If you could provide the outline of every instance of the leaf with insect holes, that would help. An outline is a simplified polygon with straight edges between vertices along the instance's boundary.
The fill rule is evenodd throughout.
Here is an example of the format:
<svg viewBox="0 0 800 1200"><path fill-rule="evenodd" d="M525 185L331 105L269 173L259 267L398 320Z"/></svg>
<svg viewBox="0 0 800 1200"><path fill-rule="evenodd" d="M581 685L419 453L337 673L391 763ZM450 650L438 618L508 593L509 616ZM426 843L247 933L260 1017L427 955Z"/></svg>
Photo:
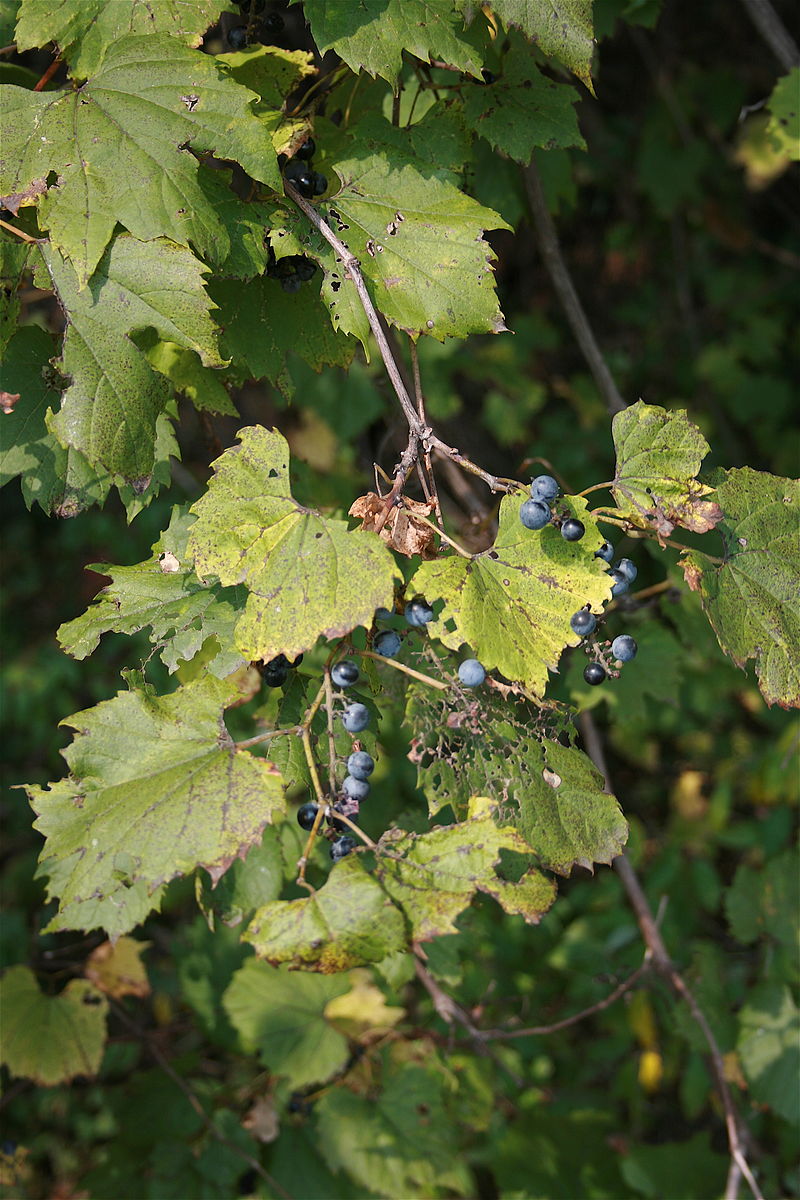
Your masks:
<svg viewBox="0 0 800 1200"><path fill-rule="evenodd" d="M326 882L312 896L290 901L276 901L260 907L242 938L253 945L256 955L275 965L284 964L294 969L303 969L329 974L345 971L353 967L380 961L388 955L407 947L407 933L403 917L379 883L365 869L357 857L351 856L333 866Z"/></svg>
<svg viewBox="0 0 800 1200"><path fill-rule="evenodd" d="M331 1000L348 992L350 984L347 976L331 977L293 972L250 958L235 974L224 995L223 1006L247 1053L256 1054L272 1075L284 1077L292 1088L301 1088L314 1083L323 1083L346 1065L350 1052L346 1038L326 1019L325 1008Z"/></svg>
<svg viewBox="0 0 800 1200"><path fill-rule="evenodd" d="M21 0L15 34L17 49L23 51L56 43L60 53L69 63L71 76L83 80L97 70L110 48L127 34L153 35L168 34L191 47L199 47L204 32L217 20L220 7L219 0L163 0L156 4L141 0L71 0Z"/></svg>
<svg viewBox="0 0 800 1200"><path fill-rule="evenodd" d="M541 72L533 59L530 45L519 35L513 34L509 36L509 49L503 53L501 73L490 86L475 86L464 90L463 105L464 120L470 129L520 164L528 165L535 147L549 149L586 145L579 130L574 106L579 98L574 88L563 82L554 81Z"/></svg>
<svg viewBox="0 0 800 1200"><path fill-rule="evenodd" d="M132 481L146 480L154 466L157 421L171 397L172 389L165 377L155 372L130 336L137 331L153 328L163 339L195 351L206 366L221 364L210 314L212 305L203 287L205 268L189 251L164 240L143 243L125 234L113 241L87 288L80 290L75 272L53 247L45 243L39 248L67 321L61 368L72 380L50 425L63 445L79 450L90 462Z"/></svg>
<svg viewBox="0 0 800 1200"><path fill-rule="evenodd" d="M428 603L445 602L437 620L428 625L429 632L456 651L466 642L487 670L498 669L507 679L520 682L539 695L546 687L548 670L555 670L564 647L577 645L580 640L570 629L570 616L587 603L597 612L610 597L610 581L602 563L593 556L603 539L582 498L566 497L561 507L584 522L587 533L581 541L569 544L552 524L535 534L523 527L518 515L524 496L511 494L502 500L495 546L468 559L456 554L421 565L411 580L410 589L426 597Z"/></svg>
<svg viewBox="0 0 800 1200"><path fill-rule="evenodd" d="M492 894L505 909L507 902L530 923L537 923L555 899L555 884L533 868L524 875L522 886L507 881L497 869L502 851L515 853L527 862L530 858L529 846L516 830L504 824L490 800L473 796L469 801L466 820L446 827L438 827L420 836L395 830L384 836L378 846L388 852L379 856L376 875L409 922L413 940L421 941L456 932L455 920L469 905L477 892ZM520 892L514 899L516 886Z"/></svg>
<svg viewBox="0 0 800 1200"><path fill-rule="evenodd" d="M491 9L502 21L506 27L517 27L540 48L543 53L557 59L571 70L591 89L591 66L594 47L591 0L491 0ZM472 0L458 0L458 6L463 7Z"/></svg>
<svg viewBox="0 0 800 1200"><path fill-rule="evenodd" d="M667 537L677 525L700 534L711 530L721 518L720 506L710 499L713 490L696 478L702 461L710 448L699 429L689 421L684 410L668 410L639 401L614 417L612 427L617 462L612 491L620 514L640 528L653 527L661 537Z"/></svg>
<svg viewBox="0 0 800 1200"><path fill-rule="evenodd" d="M27 1078L45 1087L67 1082L79 1076L93 1077L99 1071L106 1042L106 1023L109 1001L86 980L72 979L60 994L51 997L41 991L34 974L27 966L17 965L9 968L0 982L0 1003L3 1013L3 1042L1 1059L13 1076Z"/></svg>
<svg viewBox="0 0 800 1200"><path fill-rule="evenodd" d="M475 75L480 71L481 61L473 46L462 37L463 25L454 12L452 0L359 0L358 5L349 0L305 0L304 13L320 53L332 48L356 72L362 69L393 84L401 68L403 51L427 62L434 58L441 59L461 71Z"/></svg>
<svg viewBox="0 0 800 1200"><path fill-rule="evenodd" d="M322 517L300 505L291 494L288 445L280 433L256 426L239 430L240 444L227 450L214 464L215 472L206 493L192 508L198 519L190 531L187 548L200 578L212 572L225 585L244 583L249 593L245 609L236 626L235 644L248 659L268 661L281 652L291 659L312 647L319 636L340 637L359 625L370 625L376 608L392 605L395 565L390 553L375 534L350 530L344 521Z"/></svg>
<svg viewBox="0 0 800 1200"><path fill-rule="evenodd" d="M38 202L40 223L48 230L53 247L72 262L80 288L92 275L118 223L143 242L163 236L182 246L192 245L213 261L226 252L229 242L225 227L199 185L197 155L209 151L239 163L253 178L280 190L280 176L270 134L251 109L256 95L238 84L214 57L189 48L176 38L160 33L119 36L82 88L37 92L11 85L0 89L0 120L5 131L0 163L0 202ZM59 177L57 186L47 185L52 171ZM104 10L116 8L126 0L116 0Z"/></svg>
<svg viewBox="0 0 800 1200"><path fill-rule="evenodd" d="M216 582L201 582L192 569L186 551L186 543L193 518L177 507L173 511L169 526L154 544L152 558L130 567L91 563L88 568L111 578L84 614L60 626L57 636L62 649L77 659L84 659L95 650L102 635L108 632L132 634L143 629L150 629L150 639L170 672L175 672L180 664L193 658L208 639L215 638L217 650L205 660L205 669L221 680L242 665L245 659L232 645L235 624L243 610L246 596L243 588L223 588Z"/></svg>
<svg viewBox="0 0 800 1200"><path fill-rule="evenodd" d="M744 468L718 472L714 479L723 520L718 527L724 543L723 562L716 562L697 550L685 555L681 562L690 587L700 592L704 608L723 650L742 668L753 658L760 689L768 704L776 703L784 707L800 707L800 659L796 650L800 642L800 544L798 537L800 509L800 482Z"/></svg>
<svg viewBox="0 0 800 1200"><path fill-rule="evenodd" d="M78 731L64 755L70 767L70 777L48 788L29 786L28 792L37 815L35 826L46 838L41 857L57 867L62 928L87 928L80 907L101 901L121 911L113 933L125 932L142 919L141 903L169 880L202 867L217 880L235 860L260 841L263 830L284 807L281 778L270 762L237 750L224 727L223 710L239 697L236 684L206 676L161 698L148 691L119 692L116 697L62 721ZM125 912L128 894L139 886L130 913Z"/></svg>
<svg viewBox="0 0 800 1200"><path fill-rule="evenodd" d="M627 826L615 797L605 792L602 778L583 752L556 739L567 731L566 720L554 712L502 694L474 693L465 698L456 692L431 694L431 689L415 683L408 690L405 724L411 729L411 757L417 766L419 787L425 791L432 815L449 804L459 820L469 819L471 796L487 796L496 807L496 821L515 830L540 866L567 875L576 864L590 869L594 862L608 863L621 851L627 838ZM508 888L512 900L515 884Z"/></svg>

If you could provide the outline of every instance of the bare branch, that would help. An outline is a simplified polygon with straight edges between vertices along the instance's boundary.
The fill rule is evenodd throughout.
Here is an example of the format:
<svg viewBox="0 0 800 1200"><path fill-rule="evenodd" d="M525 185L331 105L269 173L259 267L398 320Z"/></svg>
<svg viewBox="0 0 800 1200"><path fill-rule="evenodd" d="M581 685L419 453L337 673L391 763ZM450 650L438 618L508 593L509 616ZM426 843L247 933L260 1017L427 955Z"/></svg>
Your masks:
<svg viewBox="0 0 800 1200"><path fill-rule="evenodd" d="M784 69L788 71L800 64L800 50L788 31L769 0L742 0L743 5L758 31Z"/></svg>
<svg viewBox="0 0 800 1200"><path fill-rule="evenodd" d="M623 854L614 859L613 865L623 884L653 964L688 1007L693 1019L700 1029L708 1047L712 1072L724 1111L726 1129L731 1160L724 1200L736 1200L739 1180L742 1175L747 1182L755 1200L765 1200L744 1154L743 1142L738 1116L726 1076L724 1061L713 1031L695 998L670 956L639 880L630 862ZM606 792L613 793L601 740L591 714L585 711L579 719L586 750L604 778Z"/></svg>
<svg viewBox="0 0 800 1200"><path fill-rule="evenodd" d="M510 1040L530 1036L541 1036L551 1034L572 1026L613 1005L620 997L633 988L636 984L649 969L649 964L645 962L605 998L580 1012L549 1025L535 1026L512 1030L497 1029L484 1031L483 1037L494 1040Z"/></svg>
<svg viewBox="0 0 800 1200"><path fill-rule="evenodd" d="M542 257L568 321L610 413L622 412L627 406L620 393L600 350L561 253L555 227L546 204L539 174L532 159L523 174L533 221Z"/></svg>

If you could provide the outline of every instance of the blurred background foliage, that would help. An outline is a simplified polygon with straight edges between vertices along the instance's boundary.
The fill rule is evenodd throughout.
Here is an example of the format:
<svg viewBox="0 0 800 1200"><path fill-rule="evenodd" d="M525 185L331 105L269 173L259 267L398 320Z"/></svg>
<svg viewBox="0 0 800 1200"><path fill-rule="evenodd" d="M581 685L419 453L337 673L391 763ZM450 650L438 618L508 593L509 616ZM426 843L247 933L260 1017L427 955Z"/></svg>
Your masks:
<svg viewBox="0 0 800 1200"><path fill-rule="evenodd" d="M352 1001L335 1020L316 993L307 999L321 1039L337 1029L346 1049L341 1070L326 1087L306 1088L298 1061L270 1075L275 1046L246 1047L230 1021L231 979L249 953L223 924L209 933L183 880L141 933L151 992L112 1004L109 1044L99 1078L47 1089L4 1076L0 1189L8 1197L111 1197L135 1194L156 1197L473 1195L483 1197L713 1197L722 1193L728 1165L724 1128L697 1028L657 981L563 1032L477 1046L441 1020L403 959L341 984ZM799 238L796 169L769 131L765 104L781 72L738 4L596 0L596 99L584 91L578 114L588 150L536 152L565 258L623 397L689 411L714 448L706 467L747 465L780 475L795 474ZM765 1196L797 1196L798 1042L797 716L765 707L751 677L732 667L668 556L630 540L619 549L636 557L641 591L669 576L674 586L619 608L640 643L639 669L592 693L566 662L553 694L592 710L606 740L611 777L632 829L630 852L671 953L693 987L718 1039ZM53 914L35 874L39 843L19 781L44 782L61 774L59 719L115 693L121 668L141 664L147 643L107 636L88 666L63 656L54 641L57 625L83 611L103 582L86 564L141 561L177 503L194 498L240 423L276 424L291 441L300 496L343 509L370 484L373 461L389 470L406 435L376 361L316 375L299 357L291 362L293 401L262 384L248 383L233 395L242 418L207 418L182 405L173 485L129 526L118 502L62 523L26 510L16 485L0 493L6 570L2 601L4 747L2 964L29 963L55 994L101 939L39 933ZM575 492L610 476L613 460L608 415L561 312L538 254L518 168L483 148L463 171L465 187L513 224L516 232L492 234L502 308L513 335L419 345L428 410L446 438L493 472L518 476L530 462L552 464ZM643 945L617 875L604 870L563 881L556 906L536 930L479 901L459 920L459 933L430 948L430 972L481 1027L546 1024L597 1002L642 962ZM400 722L387 714L381 770L400 811L420 804ZM485 495L448 471L441 478L446 520L463 540L480 539ZM425 1104L432 1145L416 1145L402 1130L408 1105ZM286 24L286 47L305 44L297 9ZM32 294L25 319L46 322L49 313ZM30 53L20 64L38 71L49 59ZM272 1184L247 1162L247 1155L263 1164Z"/></svg>

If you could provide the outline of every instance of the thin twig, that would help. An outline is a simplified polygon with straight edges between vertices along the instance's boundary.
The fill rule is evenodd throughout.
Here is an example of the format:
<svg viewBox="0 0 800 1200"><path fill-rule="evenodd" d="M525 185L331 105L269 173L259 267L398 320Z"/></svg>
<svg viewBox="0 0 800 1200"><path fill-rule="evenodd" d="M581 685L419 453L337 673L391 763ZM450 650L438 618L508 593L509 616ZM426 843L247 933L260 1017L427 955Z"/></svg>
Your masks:
<svg viewBox="0 0 800 1200"><path fill-rule="evenodd" d="M22 240L28 243L35 244L40 240L19 229L13 225L3 220L0 220L0 227L1 227L14 234Z"/></svg>
<svg viewBox="0 0 800 1200"><path fill-rule="evenodd" d="M538 170L533 159L524 170L524 179L536 234L543 260L563 309L600 392L610 413L622 412L627 407L606 364L577 293L561 252L554 224L547 206Z"/></svg>
<svg viewBox="0 0 800 1200"><path fill-rule="evenodd" d="M723 1058L713 1031L695 998L670 956L639 880L628 858L623 853L614 860L613 865L622 882L654 966L686 1004L694 1021L700 1029L708 1047L713 1077L724 1109L726 1129L731 1160L724 1200L736 1200L740 1173L746 1180L755 1200L765 1200L744 1154L738 1116L727 1080ZM613 794L612 787L601 739L591 713L585 712L578 718L587 752L604 778L605 792Z"/></svg>
<svg viewBox="0 0 800 1200"><path fill-rule="evenodd" d="M285 1200L293 1200L292 1196L278 1182L261 1164L258 1160L222 1133L216 1126L190 1085L177 1073L150 1034L129 1017L120 1003L110 998L111 1005L119 1018L147 1048L158 1065L180 1090L212 1136L222 1145L236 1154L274 1190Z"/></svg>
<svg viewBox="0 0 800 1200"><path fill-rule="evenodd" d="M33 92L41 92L46 86L58 69L61 64L62 60L59 54L52 62L33 88Z"/></svg>
<svg viewBox="0 0 800 1200"><path fill-rule="evenodd" d="M435 533L446 543L454 549L461 556L470 560L475 556L465 549L457 542L432 522L418 513L414 513L414 519L430 528Z"/></svg>
<svg viewBox="0 0 800 1200"><path fill-rule="evenodd" d="M540 1036L552 1034L574 1025L611 1006L637 983L641 977L649 971L650 964L646 961L622 983L615 988L606 998L571 1016L549 1025L535 1026L513 1030L496 1029L484 1031L484 1036L496 1040L510 1040L530 1036Z"/></svg>
<svg viewBox="0 0 800 1200"><path fill-rule="evenodd" d="M800 64L800 50L773 7L769 0L742 0L743 5L761 36L782 66L787 72Z"/></svg>
<svg viewBox="0 0 800 1200"><path fill-rule="evenodd" d="M373 651L365 650L357 650L358 654L363 657L368 657L393 668L439 690L448 690L449 684L426 675L393 659L381 655Z"/></svg>
<svg viewBox="0 0 800 1200"><path fill-rule="evenodd" d="M325 700L329 757L329 791L332 796L336 791L336 758L335 737L333 725L333 709L334 705L330 671L326 665L324 672Z"/></svg>

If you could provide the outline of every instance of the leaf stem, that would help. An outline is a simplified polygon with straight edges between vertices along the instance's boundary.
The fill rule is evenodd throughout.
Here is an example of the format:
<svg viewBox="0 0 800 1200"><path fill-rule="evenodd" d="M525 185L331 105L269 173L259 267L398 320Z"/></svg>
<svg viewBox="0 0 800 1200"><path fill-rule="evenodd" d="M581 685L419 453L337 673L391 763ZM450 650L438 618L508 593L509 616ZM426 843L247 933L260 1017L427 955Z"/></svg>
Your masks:
<svg viewBox="0 0 800 1200"><path fill-rule="evenodd" d="M441 539L455 550L463 557L471 560L474 556L448 535L433 522L422 516L421 514L415 513L414 518L415 522L419 521L434 531Z"/></svg>
<svg viewBox="0 0 800 1200"><path fill-rule="evenodd" d="M38 244L40 239L38 239L17 228L4 220L0 220L0 227L1 227L14 234L22 240L31 244Z"/></svg>
<svg viewBox="0 0 800 1200"><path fill-rule="evenodd" d="M236 749L239 750L245 749L280 736L286 735L297 734L303 727L301 725L280 729L270 730L263 733L241 741L234 743Z"/></svg>
<svg viewBox="0 0 800 1200"><path fill-rule="evenodd" d="M591 486L576 494L579 497L584 497L596 491L603 489L611 489L614 484L614 480L598 483Z"/></svg>
<svg viewBox="0 0 800 1200"><path fill-rule="evenodd" d="M449 689L449 684L435 679L393 659L385 657L373 651L365 650L356 651L361 657L367 657L389 666L422 682L437 689L445 691Z"/></svg>

